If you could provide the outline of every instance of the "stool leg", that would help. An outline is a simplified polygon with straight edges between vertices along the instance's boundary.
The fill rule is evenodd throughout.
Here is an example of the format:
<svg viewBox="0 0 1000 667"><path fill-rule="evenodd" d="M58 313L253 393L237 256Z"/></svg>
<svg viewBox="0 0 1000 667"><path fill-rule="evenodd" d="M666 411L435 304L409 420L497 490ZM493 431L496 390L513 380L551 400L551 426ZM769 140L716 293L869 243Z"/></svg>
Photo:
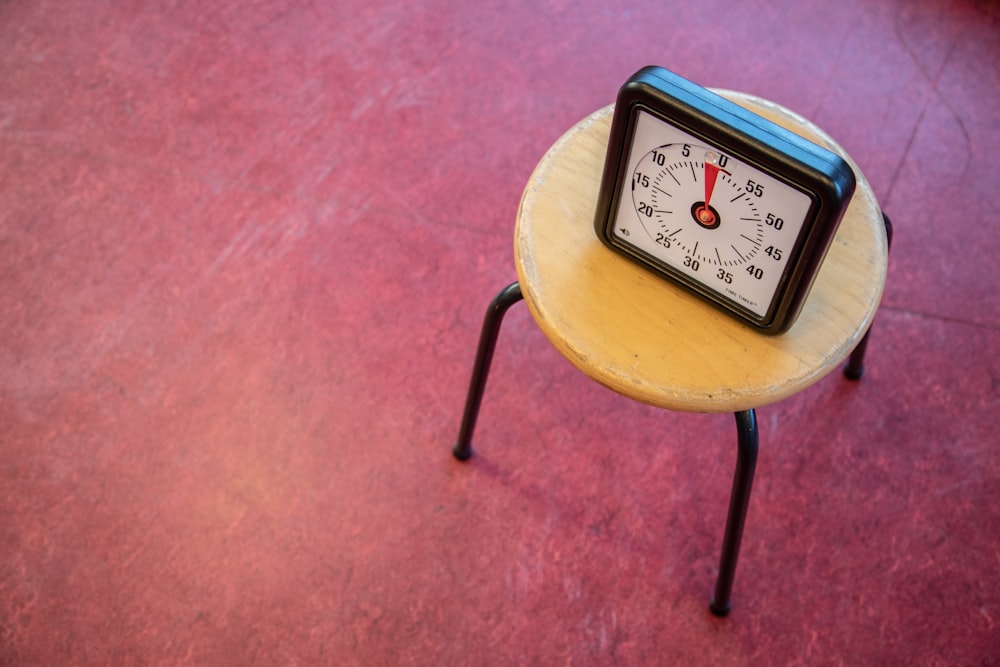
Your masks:
<svg viewBox="0 0 1000 667"><path fill-rule="evenodd" d="M869 329L851 354L847 365L844 370L845 377L852 380L857 380L861 378L864 368L864 359L871 329ZM887 249L891 249L893 230L891 221L887 215L883 212L883 220L885 225L887 240Z"/></svg>
<svg viewBox="0 0 1000 667"><path fill-rule="evenodd" d="M721 617L727 616L731 608L730 599L741 541L748 507L758 454L758 432L755 411L751 409L735 413L738 435L738 453L723 544L718 577L715 592L710 605L711 613Z"/></svg>
<svg viewBox="0 0 1000 667"><path fill-rule="evenodd" d="M459 434L452 454L459 460L464 461L471 457L471 439L480 408L491 363L503 317L509 307L523 298L519 284L515 282L505 288L491 301L484 319Z"/></svg>

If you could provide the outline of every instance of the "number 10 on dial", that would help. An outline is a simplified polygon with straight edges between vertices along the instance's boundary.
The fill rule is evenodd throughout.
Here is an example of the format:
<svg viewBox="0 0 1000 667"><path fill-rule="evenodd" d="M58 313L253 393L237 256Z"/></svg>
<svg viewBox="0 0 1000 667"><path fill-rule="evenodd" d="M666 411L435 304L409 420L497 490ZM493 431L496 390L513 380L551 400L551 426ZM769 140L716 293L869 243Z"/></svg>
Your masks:
<svg viewBox="0 0 1000 667"><path fill-rule="evenodd" d="M631 78L621 90L615 112L595 224L599 236L608 246L688 289L764 333L780 333L792 326L855 186L853 173L841 157L802 139L720 97L660 68L646 68Z"/></svg>

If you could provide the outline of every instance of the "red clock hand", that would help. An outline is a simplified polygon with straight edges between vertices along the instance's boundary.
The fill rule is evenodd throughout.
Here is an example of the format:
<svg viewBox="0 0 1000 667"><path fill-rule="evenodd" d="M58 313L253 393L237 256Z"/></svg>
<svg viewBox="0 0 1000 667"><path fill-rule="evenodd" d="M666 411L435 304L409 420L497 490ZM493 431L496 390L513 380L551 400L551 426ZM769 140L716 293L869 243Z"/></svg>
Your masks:
<svg viewBox="0 0 1000 667"><path fill-rule="evenodd" d="M710 208L710 202L717 178L720 171L729 175L729 172L721 168L718 164L719 159L716 153L710 151L705 154L705 170L704 174L705 178L705 194L704 205L698 212L699 219L704 223L712 223L715 219L715 215Z"/></svg>

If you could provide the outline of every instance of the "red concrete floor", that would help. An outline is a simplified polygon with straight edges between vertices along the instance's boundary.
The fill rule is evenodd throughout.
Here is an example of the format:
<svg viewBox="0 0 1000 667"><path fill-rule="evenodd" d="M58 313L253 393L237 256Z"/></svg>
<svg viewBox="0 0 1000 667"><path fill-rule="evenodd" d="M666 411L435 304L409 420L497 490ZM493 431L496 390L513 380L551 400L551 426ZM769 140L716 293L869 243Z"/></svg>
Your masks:
<svg viewBox="0 0 1000 667"><path fill-rule="evenodd" d="M0 659L2 665L1000 665L1000 297L997 290L1000 142L1000 11L996 2L877 0L746 2L524 2L498 8L467 1L64 3L0 1ZM613 98L620 83L645 64L661 64L705 85L751 92L787 105L828 130L858 161L897 227L886 292L860 384L833 374L794 398L760 410L761 452L730 618L708 613L736 448L732 415L673 414L629 402L587 380L554 351L519 305L504 325L470 463L450 457L481 318L489 299L514 276L511 231L522 186L539 158L564 129Z"/></svg>

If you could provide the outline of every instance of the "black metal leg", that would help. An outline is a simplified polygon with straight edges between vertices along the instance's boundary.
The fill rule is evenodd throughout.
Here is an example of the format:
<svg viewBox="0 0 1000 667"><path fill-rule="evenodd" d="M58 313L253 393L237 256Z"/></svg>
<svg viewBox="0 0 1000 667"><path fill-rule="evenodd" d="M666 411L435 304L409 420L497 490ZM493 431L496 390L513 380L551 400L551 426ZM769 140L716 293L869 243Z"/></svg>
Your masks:
<svg viewBox="0 0 1000 667"><path fill-rule="evenodd" d="M710 605L712 613L721 617L729 614L731 607L730 598L735 575L735 571L746 517L758 454L758 432L755 411L751 409L735 413L738 435L738 453L723 544L716 589Z"/></svg>
<svg viewBox="0 0 1000 667"><path fill-rule="evenodd" d="M869 336L871 332L870 327L859 343L854 349L844 370L844 374L848 379L857 380L862 377L864 368L864 359L868 342ZM887 236L887 248L891 249L893 229L891 221L887 215L883 212L882 214Z"/></svg>
<svg viewBox="0 0 1000 667"><path fill-rule="evenodd" d="M472 456L471 439L481 404L488 375L503 317L509 307L523 298L519 284L514 282L502 290L491 302L487 310L482 328L462 421L457 441L452 451L456 459L464 461Z"/></svg>

